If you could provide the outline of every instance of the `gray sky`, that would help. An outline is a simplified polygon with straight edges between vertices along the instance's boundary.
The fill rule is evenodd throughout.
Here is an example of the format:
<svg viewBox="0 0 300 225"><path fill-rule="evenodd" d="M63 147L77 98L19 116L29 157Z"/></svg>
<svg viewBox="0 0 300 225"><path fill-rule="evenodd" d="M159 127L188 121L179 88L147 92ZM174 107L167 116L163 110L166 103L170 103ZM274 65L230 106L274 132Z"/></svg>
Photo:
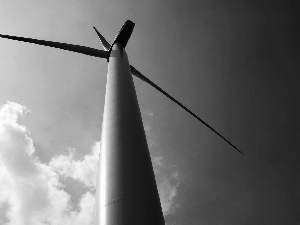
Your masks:
<svg viewBox="0 0 300 225"><path fill-rule="evenodd" d="M122 25L128 18L137 24L126 49L131 63L146 76L184 104L226 137L245 153L244 157L172 102L143 82L134 78L135 84L156 174L167 225L246 224L300 224L300 219L297 205L300 199L299 169L299 63L298 12L295 1L234 1L160 1L156 0L64 1L0 1L0 33L76 44L102 49L93 25L111 42ZM94 192L93 183L94 166L87 168L85 163L97 163L97 144L100 140L107 69L107 61L70 52L0 39L0 102L1 106L0 121L0 170L0 184L11 184L0 190L0 223L9 222L11 216L18 218L11 224L79 224L90 215ZM32 190L41 190L40 197L24 198L30 193L40 193ZM26 111L22 106L31 111L17 120L14 116ZM48 199L58 197L64 201L56 205ZM27 188L21 185L16 177L20 177ZM52 219L50 213L64 219ZM48 187L37 185L45 181ZM44 201L42 196L48 196Z"/></svg>

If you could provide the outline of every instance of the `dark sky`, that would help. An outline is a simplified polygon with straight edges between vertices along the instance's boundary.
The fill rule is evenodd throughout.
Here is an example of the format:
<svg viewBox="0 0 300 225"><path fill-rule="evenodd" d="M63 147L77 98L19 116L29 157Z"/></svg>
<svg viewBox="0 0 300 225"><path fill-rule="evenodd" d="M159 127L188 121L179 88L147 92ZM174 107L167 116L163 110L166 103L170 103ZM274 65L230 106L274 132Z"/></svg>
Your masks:
<svg viewBox="0 0 300 225"><path fill-rule="evenodd" d="M130 62L141 72L188 107L237 146L245 155L240 154L204 126L162 95L141 81L134 79L144 121L149 126L148 141L152 157L163 157L165 171L176 174L177 193L174 199L175 209L165 219L168 225L263 224L300 224L299 204L300 200L299 165L300 154L299 97L300 78L299 41L299 12L295 1L182 1L115 0L111 1L67 1L63 3L29 1L28 3L0 3L0 33L72 43L97 48L102 48L91 28L95 26L111 42L124 21L130 19L137 24L127 47ZM0 39L1 53L0 84L0 105L9 100L26 106L33 111L23 122L29 129L35 144L36 152L45 163L56 154L66 152L66 148L71 146L78 150L77 158L84 157L93 142L100 139L107 66L105 61L55 50Z"/></svg>
<svg viewBox="0 0 300 225"><path fill-rule="evenodd" d="M156 64L155 74L160 74L153 78L193 110L236 144L246 155L241 156L209 131L172 104L159 99L160 112L154 111L154 115L164 113L163 118L164 123L158 122L157 128L164 136L162 147L172 162L177 161L181 180L178 198L180 207L170 221L178 221L174 224L299 224L299 203L300 198L299 172L299 84L299 54L297 12L295 4L283 2L245 1L206 1L169 3L170 11L166 12L162 9L154 17L157 22L153 36L157 35L156 30L163 31L163 37L157 45L162 53L153 57ZM145 73L151 74L151 69Z"/></svg>

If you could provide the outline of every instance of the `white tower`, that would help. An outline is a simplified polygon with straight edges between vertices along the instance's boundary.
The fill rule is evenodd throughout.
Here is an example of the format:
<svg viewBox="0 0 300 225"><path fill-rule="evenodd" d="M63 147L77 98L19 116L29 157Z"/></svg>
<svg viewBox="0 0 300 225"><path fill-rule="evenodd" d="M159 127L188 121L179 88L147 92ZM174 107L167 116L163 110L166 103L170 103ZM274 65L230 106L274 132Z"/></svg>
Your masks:
<svg viewBox="0 0 300 225"><path fill-rule="evenodd" d="M98 184L97 189L97 194L94 221L94 225L126 224L135 225L159 225L164 224L164 220L161 207L146 138L136 94L131 74L130 67L126 53L121 43L114 43L109 59L104 112L102 130L100 159Z"/></svg>

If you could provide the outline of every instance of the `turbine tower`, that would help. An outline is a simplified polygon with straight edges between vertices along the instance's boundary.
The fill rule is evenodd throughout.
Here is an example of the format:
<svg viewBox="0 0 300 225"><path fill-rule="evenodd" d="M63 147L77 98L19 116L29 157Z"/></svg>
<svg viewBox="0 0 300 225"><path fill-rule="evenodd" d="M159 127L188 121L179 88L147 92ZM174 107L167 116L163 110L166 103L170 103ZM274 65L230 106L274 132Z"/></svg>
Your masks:
<svg viewBox="0 0 300 225"><path fill-rule="evenodd" d="M96 198L96 205L94 215L94 225L123 224L130 224L137 225L141 224L158 225L164 224L164 220L159 198L147 143L139 107L128 60L127 55L124 49L134 26L132 22L127 21L111 48L109 59L104 111L103 119L101 143L100 167L97 191L100 190L99 194Z"/></svg>
<svg viewBox="0 0 300 225"><path fill-rule="evenodd" d="M58 48L97 57L104 58L108 61L108 69L104 110L102 127L100 156L96 192L95 206L93 222L94 225L110 225L114 224L131 225L161 225L165 224L148 147L134 85L131 74L132 74L144 81L162 93L210 129L234 148L238 151L243 154L240 150L209 125L179 102L155 84L129 64L125 48L130 37L135 24L128 20L122 27L111 46L100 33L94 28L105 50L99 50L87 47L75 45L0 34L0 37L20 41Z"/></svg>

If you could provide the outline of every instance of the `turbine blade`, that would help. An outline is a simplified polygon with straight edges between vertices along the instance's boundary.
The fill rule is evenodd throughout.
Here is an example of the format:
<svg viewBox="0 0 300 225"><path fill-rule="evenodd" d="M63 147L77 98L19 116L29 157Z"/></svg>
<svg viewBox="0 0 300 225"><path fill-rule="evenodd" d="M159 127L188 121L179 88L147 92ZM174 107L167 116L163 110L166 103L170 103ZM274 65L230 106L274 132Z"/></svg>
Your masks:
<svg viewBox="0 0 300 225"><path fill-rule="evenodd" d="M102 44L104 49L106 50L104 51L108 51L109 50L111 46L101 34L94 26L93 27L99 38Z"/></svg>
<svg viewBox="0 0 300 225"><path fill-rule="evenodd" d="M45 46L57 48L61 49L75 52L80 53L87 55L96 57L105 58L107 59L109 57L109 53L105 51L83 46L76 45L63 43L49 41L33 39L29 38L19 37L15 36L5 35L0 34L0 37L3 38L20 41L25 42L32 43Z"/></svg>
<svg viewBox="0 0 300 225"><path fill-rule="evenodd" d="M132 74L144 81L156 89L174 102L198 120L220 137L230 145L236 150L239 152L244 155L242 151L241 151L229 141L217 131L204 121L195 114L182 104L163 90L158 86L146 77L143 75L136 69L132 66L130 65L131 70Z"/></svg>

